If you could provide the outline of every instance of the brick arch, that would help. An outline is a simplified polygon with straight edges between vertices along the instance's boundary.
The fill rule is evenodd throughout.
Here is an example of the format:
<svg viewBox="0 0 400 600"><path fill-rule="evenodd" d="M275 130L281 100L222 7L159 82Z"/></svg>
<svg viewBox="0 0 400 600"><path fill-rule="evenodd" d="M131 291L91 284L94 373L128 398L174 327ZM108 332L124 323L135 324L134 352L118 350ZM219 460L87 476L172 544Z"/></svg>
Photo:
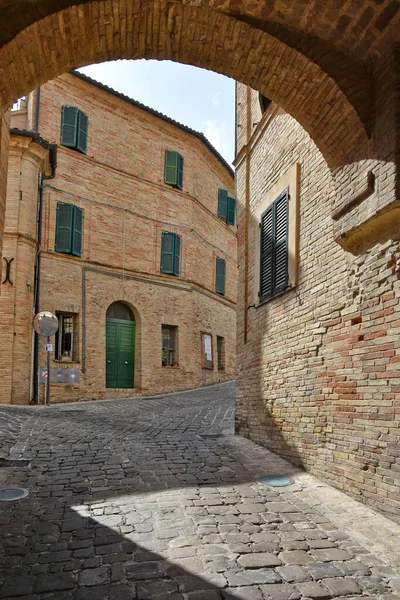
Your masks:
<svg viewBox="0 0 400 600"><path fill-rule="evenodd" d="M106 0L99 0L66 8L29 26L0 50L0 114L18 97L62 73L87 64L122 58L168 59L212 70L234 78L258 90L275 101L300 122L313 139L331 167L337 167L366 155L369 145L366 127L352 103L336 81L317 64L281 40L253 25L209 8L159 0L114 0L111 4Z"/></svg>

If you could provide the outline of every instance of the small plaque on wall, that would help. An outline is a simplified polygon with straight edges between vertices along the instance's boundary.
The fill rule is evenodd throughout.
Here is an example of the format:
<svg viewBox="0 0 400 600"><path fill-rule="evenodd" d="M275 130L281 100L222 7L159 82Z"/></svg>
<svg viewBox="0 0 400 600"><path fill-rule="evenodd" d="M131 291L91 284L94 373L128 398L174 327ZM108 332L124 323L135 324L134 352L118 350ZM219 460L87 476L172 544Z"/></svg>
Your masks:
<svg viewBox="0 0 400 600"><path fill-rule="evenodd" d="M201 339L202 361L202 367L204 368L213 369L213 351L212 334L205 332L201 332Z"/></svg>

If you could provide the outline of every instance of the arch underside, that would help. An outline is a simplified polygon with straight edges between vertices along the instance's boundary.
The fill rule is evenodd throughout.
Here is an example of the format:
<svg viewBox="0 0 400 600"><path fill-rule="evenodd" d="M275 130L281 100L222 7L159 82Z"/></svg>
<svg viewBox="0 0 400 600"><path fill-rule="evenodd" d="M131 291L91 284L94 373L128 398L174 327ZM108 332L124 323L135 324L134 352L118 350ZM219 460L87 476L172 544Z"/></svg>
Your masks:
<svg viewBox="0 0 400 600"><path fill-rule="evenodd" d="M369 108L361 110L356 106L361 92L369 85L363 69L359 70L359 86L355 80L358 74L353 71L352 88L354 92L354 104L344 78L340 84L326 70L280 39L254 25L211 9L158 0L115 0L111 2L99 0L70 7L58 13L53 14L29 26L0 50L0 109L3 113L16 99L42 84L69 70L89 64L118 59L167 59L208 69L227 75L260 91L280 105L302 125L315 142L331 167L338 167L358 159L369 157L370 145L367 132ZM339 70L345 73L342 63Z"/></svg>

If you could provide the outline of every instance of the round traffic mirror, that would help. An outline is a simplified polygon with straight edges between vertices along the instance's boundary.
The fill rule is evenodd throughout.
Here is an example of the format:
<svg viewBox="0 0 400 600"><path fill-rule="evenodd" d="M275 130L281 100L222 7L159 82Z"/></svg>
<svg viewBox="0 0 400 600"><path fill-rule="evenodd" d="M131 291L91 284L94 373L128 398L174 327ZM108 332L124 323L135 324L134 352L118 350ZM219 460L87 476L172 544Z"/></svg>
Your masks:
<svg viewBox="0 0 400 600"><path fill-rule="evenodd" d="M49 337L56 333L58 329L58 320L55 314L49 311L44 311L35 315L33 322L33 326L36 332L40 335Z"/></svg>

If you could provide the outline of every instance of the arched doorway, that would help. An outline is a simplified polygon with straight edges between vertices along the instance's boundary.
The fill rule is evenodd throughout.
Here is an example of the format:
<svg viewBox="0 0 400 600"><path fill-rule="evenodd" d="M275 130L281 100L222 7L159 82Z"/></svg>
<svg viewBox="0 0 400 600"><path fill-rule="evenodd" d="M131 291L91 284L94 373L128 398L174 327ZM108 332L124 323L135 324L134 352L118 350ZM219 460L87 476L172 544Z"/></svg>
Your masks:
<svg viewBox="0 0 400 600"><path fill-rule="evenodd" d="M106 314L106 388L134 388L135 340L136 325L134 315L128 306L121 302L114 302L109 307Z"/></svg>

